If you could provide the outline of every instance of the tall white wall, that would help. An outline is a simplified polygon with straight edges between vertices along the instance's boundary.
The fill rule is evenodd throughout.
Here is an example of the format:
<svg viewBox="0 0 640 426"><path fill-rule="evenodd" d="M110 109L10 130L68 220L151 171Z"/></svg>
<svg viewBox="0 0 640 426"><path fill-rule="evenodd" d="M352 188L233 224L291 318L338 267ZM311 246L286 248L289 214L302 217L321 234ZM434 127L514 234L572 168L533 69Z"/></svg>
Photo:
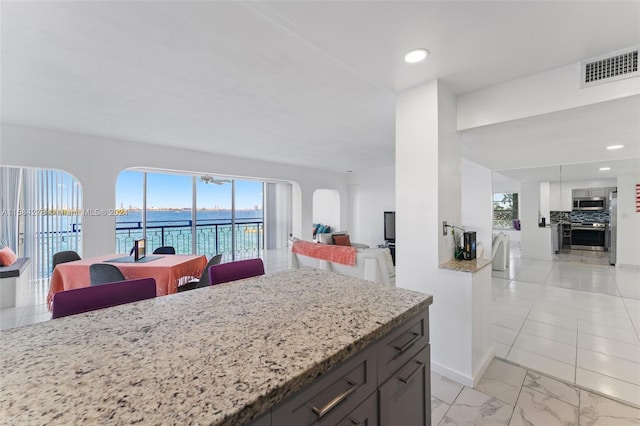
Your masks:
<svg viewBox="0 0 640 426"><path fill-rule="evenodd" d="M633 95L640 94L640 78L637 77L582 89L579 84L580 74L580 63L575 63L555 69L531 75L487 88L458 96L458 115L457 128L461 130L558 111L579 107Z"/></svg>
<svg viewBox="0 0 640 426"><path fill-rule="evenodd" d="M464 229L468 231L475 231L477 244L482 246L485 252L483 257L491 258L492 230L492 217L493 213L492 202L492 174L491 170L468 160L462 159L462 224Z"/></svg>
<svg viewBox="0 0 640 426"><path fill-rule="evenodd" d="M346 176L341 173L334 173L286 165L214 154L190 151L178 148L170 148L106 138L2 124L0 129L2 137L0 156L2 165L62 169L74 175L82 183L85 209L113 209L115 205L115 183L119 172L129 167L143 167L187 171L197 174L211 174L293 182L293 235L311 235L313 193L317 188L335 189L343 200L347 197ZM83 219L83 256L93 256L115 251L115 216L91 216ZM345 203L340 208L340 219L346 223L346 208Z"/></svg>
<svg viewBox="0 0 640 426"><path fill-rule="evenodd" d="M616 265L640 267L640 212L636 212L636 185L640 183L640 171L634 175L619 176L617 182L617 207L618 205L617 218L618 229L617 236L617 258Z"/></svg>
<svg viewBox="0 0 640 426"><path fill-rule="evenodd" d="M552 249L551 232L549 227L542 228L538 227L538 214L540 207L540 185L536 182L530 182L521 184L521 193L519 198L521 223L521 249L522 257L533 259L546 260L552 260Z"/></svg>
<svg viewBox="0 0 640 426"><path fill-rule="evenodd" d="M384 211L395 211L396 207L395 186L395 166L390 166L363 170L352 173L348 176L349 218L347 229L349 232L351 241L366 244L373 247L384 242L384 228L383 215Z"/></svg>
<svg viewBox="0 0 640 426"><path fill-rule="evenodd" d="M336 190L326 189L316 189L313 194L313 215L312 217L313 223L318 223L330 226L332 231L337 231L342 230L340 218L341 216L341 200L340 195ZM310 239L305 236L304 239Z"/></svg>

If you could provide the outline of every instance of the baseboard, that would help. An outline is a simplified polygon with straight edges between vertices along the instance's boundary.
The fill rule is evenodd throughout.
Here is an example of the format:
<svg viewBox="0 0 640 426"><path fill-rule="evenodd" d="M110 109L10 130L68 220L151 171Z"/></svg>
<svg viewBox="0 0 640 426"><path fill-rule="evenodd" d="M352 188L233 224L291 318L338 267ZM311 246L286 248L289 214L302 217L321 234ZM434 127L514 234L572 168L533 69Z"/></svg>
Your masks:
<svg viewBox="0 0 640 426"><path fill-rule="evenodd" d="M495 348L492 347L490 351L488 351L482 361L478 366L471 377L458 371L456 371L432 361L431 364L431 369L441 375L466 386L473 388L477 385L488 367L495 356Z"/></svg>

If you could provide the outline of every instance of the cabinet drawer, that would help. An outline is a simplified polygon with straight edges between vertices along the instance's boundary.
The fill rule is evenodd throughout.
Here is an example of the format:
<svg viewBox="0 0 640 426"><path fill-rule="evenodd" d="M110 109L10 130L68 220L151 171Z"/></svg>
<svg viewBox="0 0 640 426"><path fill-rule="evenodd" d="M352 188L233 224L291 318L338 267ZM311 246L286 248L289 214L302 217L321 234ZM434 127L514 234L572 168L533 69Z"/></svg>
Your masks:
<svg viewBox="0 0 640 426"><path fill-rule="evenodd" d="M336 426L378 426L378 409L377 394L373 393L351 413Z"/></svg>
<svg viewBox="0 0 640 426"><path fill-rule="evenodd" d="M351 359L346 361L321 377L306 388L290 397L272 410L272 425L334 425L350 413L377 389L377 379L376 360L374 347L366 349Z"/></svg>
<svg viewBox="0 0 640 426"><path fill-rule="evenodd" d="M419 352L424 347L429 343L429 331L428 310L425 310L415 317L391 332L391 333L380 342L378 349L378 383L382 383Z"/></svg>
<svg viewBox="0 0 640 426"><path fill-rule="evenodd" d="M379 426L392 426L396 425L411 426L425 426L430 424L431 418L430 361L430 347L427 345L379 388Z"/></svg>

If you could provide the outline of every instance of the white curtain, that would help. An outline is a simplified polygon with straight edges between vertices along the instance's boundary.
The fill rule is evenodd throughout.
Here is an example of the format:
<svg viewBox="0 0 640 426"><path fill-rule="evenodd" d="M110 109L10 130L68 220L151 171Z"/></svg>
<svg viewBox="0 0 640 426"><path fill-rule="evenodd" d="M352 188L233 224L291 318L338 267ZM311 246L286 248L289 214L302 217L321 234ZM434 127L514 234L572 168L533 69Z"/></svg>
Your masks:
<svg viewBox="0 0 640 426"><path fill-rule="evenodd" d="M19 229L20 211L20 197L22 182L21 168L11 167L0 167L0 236L5 238L9 247L18 254Z"/></svg>

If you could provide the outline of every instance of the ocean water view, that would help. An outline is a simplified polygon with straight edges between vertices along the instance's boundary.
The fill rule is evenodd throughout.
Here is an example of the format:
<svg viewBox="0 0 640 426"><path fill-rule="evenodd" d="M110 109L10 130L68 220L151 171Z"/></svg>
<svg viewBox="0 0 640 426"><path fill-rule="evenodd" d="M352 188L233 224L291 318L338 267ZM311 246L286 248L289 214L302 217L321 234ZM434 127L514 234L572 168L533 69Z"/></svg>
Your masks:
<svg viewBox="0 0 640 426"><path fill-rule="evenodd" d="M209 257L220 253L229 257L241 258L258 256L263 247L263 211L259 209L248 209L236 210L235 225L232 230L232 211L228 209L196 209L196 221L194 227L191 209L148 209L147 213L146 232L148 250L152 251L159 246L173 246L178 254L204 254ZM126 214L116 216L116 252L128 254L135 240L143 237L141 210L126 210ZM195 237L195 253L192 248ZM233 251L234 236L236 247Z"/></svg>

